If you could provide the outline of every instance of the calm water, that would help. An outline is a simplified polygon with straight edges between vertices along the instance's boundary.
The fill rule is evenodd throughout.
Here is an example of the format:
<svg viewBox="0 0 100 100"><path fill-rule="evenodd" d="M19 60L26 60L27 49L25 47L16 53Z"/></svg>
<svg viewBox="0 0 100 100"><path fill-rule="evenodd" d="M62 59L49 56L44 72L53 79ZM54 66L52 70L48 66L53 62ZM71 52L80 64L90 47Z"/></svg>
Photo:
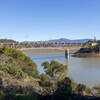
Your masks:
<svg viewBox="0 0 100 100"><path fill-rule="evenodd" d="M100 73L100 58L76 58L71 56L73 55L70 55L69 66L68 72L68 76L73 79L73 80L77 82L86 84L90 86L92 86L96 84L99 84L100 82L100 77L99 79ZM40 55L36 54L26 54L31 57L31 59L37 63L39 71L42 72L43 72L43 67L42 69L41 63L45 61L49 61L53 59L54 60L56 60L63 64L64 64L68 63L66 62L64 54L46 54L48 55L44 54L38 54Z"/></svg>

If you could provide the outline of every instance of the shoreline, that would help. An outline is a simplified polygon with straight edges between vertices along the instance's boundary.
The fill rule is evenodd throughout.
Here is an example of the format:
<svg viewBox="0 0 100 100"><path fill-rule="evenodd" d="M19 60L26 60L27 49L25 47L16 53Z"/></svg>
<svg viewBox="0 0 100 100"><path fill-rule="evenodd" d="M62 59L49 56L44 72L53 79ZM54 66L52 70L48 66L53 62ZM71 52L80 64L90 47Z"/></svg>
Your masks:
<svg viewBox="0 0 100 100"><path fill-rule="evenodd" d="M79 48L80 47L68 47L70 48L62 47L51 47L47 48L22 48L18 50L20 50L26 54L65 54L65 50L69 49L69 52L72 53L76 52Z"/></svg>
<svg viewBox="0 0 100 100"><path fill-rule="evenodd" d="M87 58L96 57L100 57L100 53L76 53L78 54L74 54L73 57L89 57Z"/></svg>

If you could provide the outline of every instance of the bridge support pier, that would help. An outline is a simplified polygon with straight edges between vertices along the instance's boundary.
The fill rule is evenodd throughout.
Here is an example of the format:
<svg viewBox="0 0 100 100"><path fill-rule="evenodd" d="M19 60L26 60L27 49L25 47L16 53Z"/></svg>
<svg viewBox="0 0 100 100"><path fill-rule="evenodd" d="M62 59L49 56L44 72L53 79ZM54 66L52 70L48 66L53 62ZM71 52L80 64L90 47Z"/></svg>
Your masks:
<svg viewBox="0 0 100 100"><path fill-rule="evenodd" d="M65 58L68 59L69 59L69 49L65 50Z"/></svg>

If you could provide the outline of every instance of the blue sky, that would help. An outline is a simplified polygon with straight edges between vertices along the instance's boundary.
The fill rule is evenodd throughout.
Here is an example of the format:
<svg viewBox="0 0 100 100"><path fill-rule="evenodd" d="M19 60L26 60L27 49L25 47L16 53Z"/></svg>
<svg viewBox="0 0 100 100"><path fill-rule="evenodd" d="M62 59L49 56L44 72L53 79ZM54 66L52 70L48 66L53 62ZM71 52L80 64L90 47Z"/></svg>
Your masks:
<svg viewBox="0 0 100 100"><path fill-rule="evenodd" d="M61 38L75 39L90 38L94 38L94 32L98 40L99 38L100 40L100 0L0 0L0 38L8 38L13 39L19 41L29 41L45 40Z"/></svg>

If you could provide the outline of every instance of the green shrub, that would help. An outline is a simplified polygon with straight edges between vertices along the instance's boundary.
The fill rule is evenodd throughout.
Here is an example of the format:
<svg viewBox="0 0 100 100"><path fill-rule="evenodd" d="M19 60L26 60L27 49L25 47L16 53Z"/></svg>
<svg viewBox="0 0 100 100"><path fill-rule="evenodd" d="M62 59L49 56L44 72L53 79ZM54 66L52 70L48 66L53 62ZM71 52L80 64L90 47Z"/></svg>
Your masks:
<svg viewBox="0 0 100 100"><path fill-rule="evenodd" d="M24 77L24 73L21 69L21 68L17 66L13 66L13 67L9 65L3 65L5 66L0 65L1 74L2 73L5 72L17 78L23 78ZM3 71L4 72L2 72L2 71Z"/></svg>
<svg viewBox="0 0 100 100"><path fill-rule="evenodd" d="M10 50L9 49L7 45L2 48L0 48L0 53L6 53Z"/></svg>
<svg viewBox="0 0 100 100"><path fill-rule="evenodd" d="M15 100L30 100L30 97L29 96L21 95L22 94L18 95L15 97ZM34 100L35 100L35 99L34 98Z"/></svg>
<svg viewBox="0 0 100 100"><path fill-rule="evenodd" d="M2 76L6 73L4 71L0 70L0 76Z"/></svg>
<svg viewBox="0 0 100 100"><path fill-rule="evenodd" d="M1 60L2 60L0 64L1 66L0 65L1 68L0 69L1 71L6 69L7 72L9 72L9 74L13 74L11 73L15 71L15 74L18 76L23 76L22 72L23 72L29 75L30 76L34 77L38 77L38 73L37 64L36 66L35 62L34 62L29 58L31 57L26 56L22 51L15 49L9 48L7 52L6 50L6 54L0 54L1 58ZM3 67L4 65L4 69Z"/></svg>
<svg viewBox="0 0 100 100"><path fill-rule="evenodd" d="M59 89L65 93L66 94L71 94L72 92L72 85L71 87L72 82L70 78L67 77L62 80L63 81L58 82L58 89Z"/></svg>
<svg viewBox="0 0 100 100"><path fill-rule="evenodd" d="M63 80L66 76L67 72L67 68L69 68L65 65L61 64L58 62L54 60L51 60L50 64L49 62L43 62L42 65L46 74L47 75L48 75L51 80L57 80L55 81Z"/></svg>
<svg viewBox="0 0 100 100"><path fill-rule="evenodd" d="M46 76L48 75L42 74L40 76L41 81L49 81L49 78Z"/></svg>
<svg viewBox="0 0 100 100"><path fill-rule="evenodd" d="M76 90L78 94L84 94L82 93L86 90L86 86L83 84L78 84Z"/></svg>
<svg viewBox="0 0 100 100"><path fill-rule="evenodd" d="M92 89L86 86L85 92L90 94L92 91Z"/></svg>
<svg viewBox="0 0 100 100"><path fill-rule="evenodd" d="M97 91L98 94L100 94L100 84L96 85L92 88Z"/></svg>
<svg viewBox="0 0 100 100"><path fill-rule="evenodd" d="M31 58L27 56L19 50L15 49L10 49L9 52L9 56L13 58L13 60L14 60L18 63L16 63L20 68L21 66L22 71L26 73L31 76L33 76L37 74L38 74L37 65L30 59Z"/></svg>
<svg viewBox="0 0 100 100"><path fill-rule="evenodd" d="M0 100L4 100L5 96L4 90L2 89L0 89Z"/></svg>

